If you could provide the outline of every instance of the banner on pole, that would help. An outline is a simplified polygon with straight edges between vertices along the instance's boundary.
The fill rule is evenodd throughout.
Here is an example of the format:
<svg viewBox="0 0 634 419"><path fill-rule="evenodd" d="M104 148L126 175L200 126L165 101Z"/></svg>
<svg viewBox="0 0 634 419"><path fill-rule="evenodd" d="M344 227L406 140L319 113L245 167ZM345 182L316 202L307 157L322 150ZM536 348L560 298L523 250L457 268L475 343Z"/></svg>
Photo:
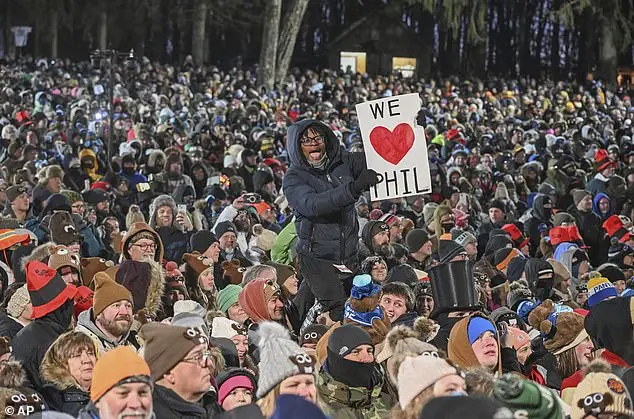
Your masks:
<svg viewBox="0 0 634 419"><path fill-rule="evenodd" d="M378 172L379 182L376 186L370 188L370 194L373 201L431 193L431 181L424 128L416 123L416 118L421 106L421 101L417 93L388 97L362 103L356 105L356 109L366 157L367 167Z"/></svg>

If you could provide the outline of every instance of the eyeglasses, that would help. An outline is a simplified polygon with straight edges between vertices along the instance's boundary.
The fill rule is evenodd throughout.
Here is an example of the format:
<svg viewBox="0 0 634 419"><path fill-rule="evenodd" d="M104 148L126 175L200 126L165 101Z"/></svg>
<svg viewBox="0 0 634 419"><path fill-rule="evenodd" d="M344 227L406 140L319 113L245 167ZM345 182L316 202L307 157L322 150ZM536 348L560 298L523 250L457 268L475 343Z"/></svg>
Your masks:
<svg viewBox="0 0 634 419"><path fill-rule="evenodd" d="M183 359L182 362L193 364L196 364L200 366L204 367L208 364L207 363L211 356L211 352L209 351L202 351L193 355L192 357Z"/></svg>
<svg viewBox="0 0 634 419"><path fill-rule="evenodd" d="M136 243L131 246L135 246L144 251L155 250L156 248L156 244L154 243L138 244Z"/></svg>
<svg viewBox="0 0 634 419"><path fill-rule="evenodd" d="M325 139L324 136L320 135L314 136L316 137L311 137L307 135L301 137L300 142L305 145L308 144L317 143L315 144L320 144L324 143Z"/></svg>
<svg viewBox="0 0 634 419"><path fill-rule="evenodd" d="M83 204L74 204L71 206L74 210L75 209L85 208L85 205L82 203Z"/></svg>

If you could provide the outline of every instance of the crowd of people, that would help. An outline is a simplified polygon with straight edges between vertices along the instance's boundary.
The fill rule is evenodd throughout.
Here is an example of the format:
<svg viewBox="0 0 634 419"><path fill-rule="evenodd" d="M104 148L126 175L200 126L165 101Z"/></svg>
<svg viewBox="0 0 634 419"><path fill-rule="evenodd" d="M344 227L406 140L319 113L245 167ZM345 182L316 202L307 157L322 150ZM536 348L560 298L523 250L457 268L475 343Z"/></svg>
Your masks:
<svg viewBox="0 0 634 419"><path fill-rule="evenodd" d="M132 67L114 67L112 81L105 70L83 63L25 59L0 61L0 408L2 417L119 418L424 418L634 418L634 227L634 181L633 106L627 90L610 91L597 81L575 82L452 78L436 80L296 69L270 92L257 84L255 70L195 66L189 58L182 66L163 65L144 58ZM365 100L417 92L423 103L416 122L426 131L432 193L372 203L368 190L378 182L377 172L367 167L354 105Z"/></svg>

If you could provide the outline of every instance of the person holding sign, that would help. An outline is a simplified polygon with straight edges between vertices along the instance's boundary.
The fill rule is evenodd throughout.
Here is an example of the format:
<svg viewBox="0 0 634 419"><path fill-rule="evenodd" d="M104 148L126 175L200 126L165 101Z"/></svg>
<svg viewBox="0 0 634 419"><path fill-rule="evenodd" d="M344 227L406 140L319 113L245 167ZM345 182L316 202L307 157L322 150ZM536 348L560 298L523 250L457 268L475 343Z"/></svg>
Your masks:
<svg viewBox="0 0 634 419"><path fill-rule="evenodd" d="M358 265L358 233L359 229L355 206L360 194L378 183L377 173L367 168L363 153L349 153L343 150L336 136L328 126L316 120L303 120L289 127L287 141L290 166L283 180L284 194L295 213L298 238L296 246L300 261L300 272L305 280L298 293L305 297L309 290L322 306L322 312L327 312L333 321L343 320L344 303L348 295L352 277Z"/></svg>

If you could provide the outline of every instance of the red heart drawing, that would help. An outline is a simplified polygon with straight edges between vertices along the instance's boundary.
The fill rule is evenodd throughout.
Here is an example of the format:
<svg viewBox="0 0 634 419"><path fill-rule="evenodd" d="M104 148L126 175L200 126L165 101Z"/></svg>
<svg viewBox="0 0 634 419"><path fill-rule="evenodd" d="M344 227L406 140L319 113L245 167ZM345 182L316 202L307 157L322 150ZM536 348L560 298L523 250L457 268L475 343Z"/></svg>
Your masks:
<svg viewBox="0 0 634 419"><path fill-rule="evenodd" d="M386 161L396 165L402 160L412 147L415 139L415 135L410 125L406 123L401 123L395 127L392 131L382 126L376 126L370 133L370 142L377 153Z"/></svg>

